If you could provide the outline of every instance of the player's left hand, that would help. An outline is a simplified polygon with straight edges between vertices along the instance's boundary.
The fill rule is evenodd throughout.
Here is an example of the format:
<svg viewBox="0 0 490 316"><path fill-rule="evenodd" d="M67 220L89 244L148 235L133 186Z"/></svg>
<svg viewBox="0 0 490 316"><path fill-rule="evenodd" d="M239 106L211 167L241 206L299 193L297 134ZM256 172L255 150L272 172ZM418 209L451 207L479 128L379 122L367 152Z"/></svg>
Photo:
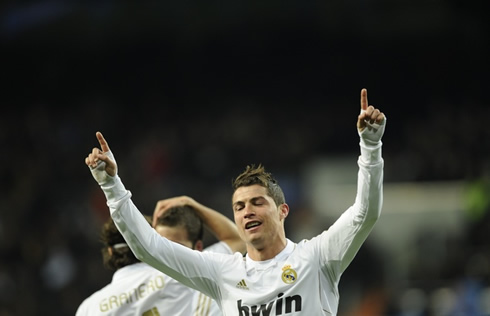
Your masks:
<svg viewBox="0 0 490 316"><path fill-rule="evenodd" d="M382 136L383 136L386 122L386 118L383 112L371 105L368 105L367 93L367 89L362 89L361 92L360 104L361 106L361 112L358 117L357 126L359 135L364 139L368 141L376 143L380 141Z"/></svg>

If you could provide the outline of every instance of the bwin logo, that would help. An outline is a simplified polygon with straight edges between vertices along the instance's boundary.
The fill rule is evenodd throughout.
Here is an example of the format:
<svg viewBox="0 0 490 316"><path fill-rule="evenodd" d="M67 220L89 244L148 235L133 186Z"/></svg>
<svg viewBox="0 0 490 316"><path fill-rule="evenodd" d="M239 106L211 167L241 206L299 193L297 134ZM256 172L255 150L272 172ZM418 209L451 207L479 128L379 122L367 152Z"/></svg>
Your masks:
<svg viewBox="0 0 490 316"><path fill-rule="evenodd" d="M276 300L269 303L260 305L261 306L254 305L250 306L242 305L242 300L238 300L237 304L239 316L270 316L275 302L275 315L279 315L288 314L292 312L293 304L294 303L295 312L302 311L302 298L300 295L296 295L290 296L283 298L284 293L279 293L278 297Z"/></svg>

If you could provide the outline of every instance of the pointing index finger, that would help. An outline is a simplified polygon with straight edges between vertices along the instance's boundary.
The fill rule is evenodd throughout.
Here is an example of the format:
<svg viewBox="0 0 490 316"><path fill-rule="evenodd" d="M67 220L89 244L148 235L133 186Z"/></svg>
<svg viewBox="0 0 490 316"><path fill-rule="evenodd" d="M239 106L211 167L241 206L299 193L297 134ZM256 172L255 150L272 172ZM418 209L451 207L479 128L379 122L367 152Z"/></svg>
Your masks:
<svg viewBox="0 0 490 316"><path fill-rule="evenodd" d="M367 90L368 89L363 88L361 91L360 101L361 109L362 110L366 111L368 107Z"/></svg>
<svg viewBox="0 0 490 316"><path fill-rule="evenodd" d="M110 149L107 143L107 142L103 136L101 132L97 132L96 135L97 138L101 147L102 152L105 153L110 151Z"/></svg>

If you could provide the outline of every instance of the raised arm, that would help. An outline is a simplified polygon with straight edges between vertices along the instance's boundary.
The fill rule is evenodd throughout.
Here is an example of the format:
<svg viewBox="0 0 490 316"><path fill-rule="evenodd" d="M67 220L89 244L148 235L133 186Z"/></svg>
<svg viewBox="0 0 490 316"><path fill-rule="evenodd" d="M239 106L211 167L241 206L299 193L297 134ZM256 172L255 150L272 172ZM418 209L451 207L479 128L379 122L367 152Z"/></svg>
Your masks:
<svg viewBox="0 0 490 316"><path fill-rule="evenodd" d="M153 226L155 227L157 220L164 212L173 207L183 205L191 206L197 213L211 233L219 240L225 242L230 247L233 252L239 252L244 254L246 250L245 244L239 235L236 226L232 221L222 214L196 201L192 198L187 196L179 196L158 201L153 214Z"/></svg>
<svg viewBox="0 0 490 316"><path fill-rule="evenodd" d="M339 276L347 267L353 259L373 228L380 215L383 202L383 168L384 164L381 151L382 144L381 139L385 129L386 117L380 110L368 104L366 89L361 89L361 112L358 117L357 128L360 139L360 155L358 161L359 170L358 174L357 191L354 204L347 210L340 217L323 235L324 259L331 263L333 270L331 275ZM331 240L337 241L332 244Z"/></svg>
<svg viewBox="0 0 490 316"><path fill-rule="evenodd" d="M212 261L218 265L223 261L221 256L214 254L205 260L206 254L201 252L192 250L160 236L148 223L144 217L131 200L131 192L125 188L117 173L117 164L113 154L101 133L97 131L96 135L101 148L94 148L85 159L85 164L89 167L94 178L100 186L106 197L109 209L114 222L130 248L138 259L150 265L186 285L201 291L212 297L216 297L218 293L213 281L218 277L217 272L208 263ZM214 260L215 256L220 258Z"/></svg>

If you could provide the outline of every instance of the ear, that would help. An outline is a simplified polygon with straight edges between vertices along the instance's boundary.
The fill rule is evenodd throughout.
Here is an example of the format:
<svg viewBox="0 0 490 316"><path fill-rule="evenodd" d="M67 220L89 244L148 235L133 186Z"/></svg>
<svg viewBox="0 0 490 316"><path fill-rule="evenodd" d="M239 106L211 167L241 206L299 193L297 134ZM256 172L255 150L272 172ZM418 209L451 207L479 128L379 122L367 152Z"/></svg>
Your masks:
<svg viewBox="0 0 490 316"><path fill-rule="evenodd" d="M202 240L198 240L195 244L193 249L195 250L202 251L203 249L203 244Z"/></svg>
<svg viewBox="0 0 490 316"><path fill-rule="evenodd" d="M110 247L107 247L108 252L109 256L112 256L113 254L113 248L109 246Z"/></svg>
<svg viewBox="0 0 490 316"><path fill-rule="evenodd" d="M289 208L288 204L284 203L279 206L280 214L280 219L283 220L288 216L289 212Z"/></svg>

